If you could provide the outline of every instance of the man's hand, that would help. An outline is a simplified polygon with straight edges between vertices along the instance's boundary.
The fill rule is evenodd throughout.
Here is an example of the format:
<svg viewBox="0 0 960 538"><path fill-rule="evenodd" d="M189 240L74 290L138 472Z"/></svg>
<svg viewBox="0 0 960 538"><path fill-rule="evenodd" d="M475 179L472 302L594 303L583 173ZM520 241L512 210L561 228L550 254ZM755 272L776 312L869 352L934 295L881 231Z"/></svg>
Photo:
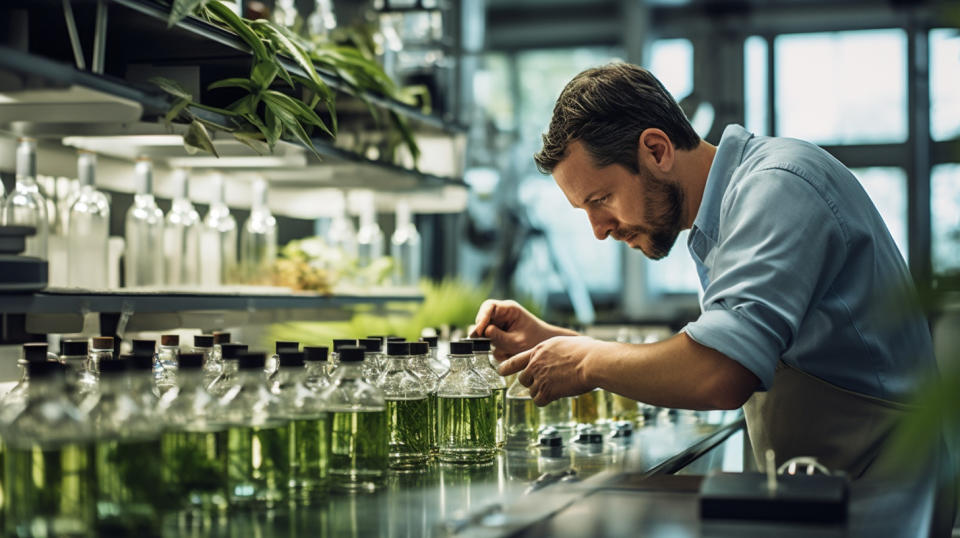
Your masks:
<svg viewBox="0 0 960 538"><path fill-rule="evenodd" d="M494 358L500 361L527 350L549 338L560 335L573 335L577 333L550 325L539 319L514 301L487 300L481 306L476 317L476 326L471 336L489 337L494 347Z"/></svg>
<svg viewBox="0 0 960 538"><path fill-rule="evenodd" d="M548 339L527 350L512 357L501 364L499 369L500 375L508 375L523 370L518 377L520 383L529 388L532 399L536 405L543 406L561 397L578 395L596 388L588 379L586 370L588 354L597 352L599 348L608 344L585 336L556 336Z"/></svg>

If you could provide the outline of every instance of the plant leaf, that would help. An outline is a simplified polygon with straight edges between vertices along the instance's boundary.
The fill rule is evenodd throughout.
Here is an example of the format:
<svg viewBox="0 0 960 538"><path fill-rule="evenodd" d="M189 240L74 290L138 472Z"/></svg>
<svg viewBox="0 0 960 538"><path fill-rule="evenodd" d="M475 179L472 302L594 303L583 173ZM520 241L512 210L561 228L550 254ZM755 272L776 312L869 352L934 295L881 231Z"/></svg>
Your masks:
<svg viewBox="0 0 960 538"><path fill-rule="evenodd" d="M216 81L207 86L208 90L231 87L245 89L252 92L256 89L254 82L248 79L242 78L229 78Z"/></svg>
<svg viewBox="0 0 960 538"><path fill-rule="evenodd" d="M179 116L180 112L186 108L191 102L189 99L183 98L178 98L170 109L164 117L164 121L169 123Z"/></svg>
<svg viewBox="0 0 960 538"><path fill-rule="evenodd" d="M283 53L293 59L307 75L308 79L312 82L311 87L320 94L328 94L332 93L319 76L311 59L304 47L298 44L299 38L284 28L266 20L253 21L257 28L265 33L277 46L278 52Z"/></svg>
<svg viewBox="0 0 960 538"><path fill-rule="evenodd" d="M282 107L269 100L265 100L265 102L275 115L277 120L282 124L284 129L312 151L320 159L320 155L309 136L294 114L290 113Z"/></svg>
<svg viewBox="0 0 960 538"><path fill-rule="evenodd" d="M244 116L255 113L254 98L253 94L249 94L228 105L228 109L237 114Z"/></svg>
<svg viewBox="0 0 960 538"><path fill-rule="evenodd" d="M233 134L234 138L252 149L261 156L272 151L272 147L269 147L263 140L263 135L260 133L245 131L239 131Z"/></svg>
<svg viewBox="0 0 960 538"><path fill-rule="evenodd" d="M404 142L410 151L414 161L414 167L416 170L420 155L420 150L411 130L405 119L394 111L390 110L390 116Z"/></svg>
<svg viewBox="0 0 960 538"><path fill-rule="evenodd" d="M201 149L210 153L219 158L219 156L206 128L200 121L195 120L191 123L187 132L184 136L184 143L187 148L191 147Z"/></svg>
<svg viewBox="0 0 960 538"><path fill-rule="evenodd" d="M178 98L190 100L192 101L193 97L180 83L174 80L162 77L151 77L148 81L158 87L165 92Z"/></svg>
<svg viewBox="0 0 960 538"><path fill-rule="evenodd" d="M250 26L227 6L218 0L212 0L207 5L207 10L216 18L224 23L240 37L251 49L255 57L259 60L269 60L270 58L266 48L258 35L251 30Z"/></svg>
<svg viewBox="0 0 960 538"><path fill-rule="evenodd" d="M257 61L251 71L251 75L250 79L255 86L264 89L268 88L272 83L276 77L280 69L279 65L276 61L272 60L265 60Z"/></svg>
<svg viewBox="0 0 960 538"><path fill-rule="evenodd" d="M282 129L283 125L279 122L271 107L267 106L265 112L267 132L265 133L267 142L271 149L273 148L280 137L282 133Z"/></svg>
<svg viewBox="0 0 960 538"><path fill-rule="evenodd" d="M206 4L208 0L174 0L172 4L168 21L168 28L170 28L186 17L196 12L198 8L202 8L204 4Z"/></svg>
<svg viewBox="0 0 960 538"><path fill-rule="evenodd" d="M271 103L291 114L295 118L299 121L318 127L332 137L333 133L328 129L326 125L316 112L308 107L303 102L279 92L271 90L268 90L262 94L264 101Z"/></svg>

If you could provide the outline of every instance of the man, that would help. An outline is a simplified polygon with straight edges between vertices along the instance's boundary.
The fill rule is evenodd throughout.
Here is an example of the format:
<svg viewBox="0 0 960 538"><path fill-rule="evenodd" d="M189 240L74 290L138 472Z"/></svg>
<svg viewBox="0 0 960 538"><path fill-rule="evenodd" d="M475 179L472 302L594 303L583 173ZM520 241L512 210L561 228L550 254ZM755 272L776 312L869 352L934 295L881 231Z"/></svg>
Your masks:
<svg viewBox="0 0 960 538"><path fill-rule="evenodd" d="M754 136L735 124L727 127L717 147L700 139L673 98L648 71L628 64L613 64L579 73L562 91L536 161L541 172L550 173L573 207L585 210L598 240L612 236L656 260L669 253L681 229L691 229L687 246L695 262L703 290L701 316L668 341L637 345L598 341L542 322L512 301L486 301L478 312L475 333L492 339L503 376L517 372L538 406L599 387L656 406L693 409L733 409L743 406L755 455L774 448L778 464L794 456L814 456L831 469L847 471L854 479L873 473L894 421L902 415L918 387L936 371L929 330L922 314L916 309L911 275L876 209L854 175L820 147L797 140Z"/></svg>

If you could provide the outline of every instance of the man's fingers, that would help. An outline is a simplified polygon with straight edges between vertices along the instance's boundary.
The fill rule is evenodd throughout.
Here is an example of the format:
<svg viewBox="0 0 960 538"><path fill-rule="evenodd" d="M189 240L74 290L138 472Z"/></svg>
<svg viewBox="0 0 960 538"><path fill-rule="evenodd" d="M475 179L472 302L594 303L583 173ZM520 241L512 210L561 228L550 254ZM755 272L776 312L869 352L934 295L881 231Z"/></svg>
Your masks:
<svg viewBox="0 0 960 538"><path fill-rule="evenodd" d="M490 324L486 326L485 331L475 331L479 335L490 339L494 346L503 345L506 341L508 333L505 332L495 325Z"/></svg>
<svg viewBox="0 0 960 538"><path fill-rule="evenodd" d="M485 300L482 304L475 318L475 326L474 330L471 334L471 336L483 336L485 331L491 320L495 311L496 306L496 302L492 300Z"/></svg>
<svg viewBox="0 0 960 538"><path fill-rule="evenodd" d="M531 349L518 354L501 363L498 370L501 376L507 376L525 369L534 351Z"/></svg>

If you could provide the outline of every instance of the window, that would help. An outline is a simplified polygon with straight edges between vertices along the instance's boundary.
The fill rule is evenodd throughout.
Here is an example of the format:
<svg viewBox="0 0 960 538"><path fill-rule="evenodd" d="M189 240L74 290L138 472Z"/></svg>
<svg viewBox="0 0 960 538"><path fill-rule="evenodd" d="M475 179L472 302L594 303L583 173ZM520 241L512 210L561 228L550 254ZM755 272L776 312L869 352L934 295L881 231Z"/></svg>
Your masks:
<svg viewBox="0 0 960 538"><path fill-rule="evenodd" d="M767 130L768 120L768 97L767 93L768 85L768 49L766 41L760 36L751 36L745 40L744 49L744 65L745 117L744 126L746 130L757 135L770 135Z"/></svg>
<svg viewBox="0 0 960 538"><path fill-rule="evenodd" d="M779 35L775 40L776 135L794 137L821 144L900 143L907 139L906 34L900 29Z"/></svg>
<svg viewBox="0 0 960 538"><path fill-rule="evenodd" d="M884 221L903 257L907 260L907 194L906 175L904 170L900 168L884 167L871 167L865 168L851 169L857 177L870 197Z"/></svg>
<svg viewBox="0 0 960 538"><path fill-rule="evenodd" d="M931 175L931 213L932 235L932 261L934 274L956 273L960 271L960 164L955 164L934 165Z"/></svg>
<svg viewBox="0 0 960 538"><path fill-rule="evenodd" d="M693 72L693 46L690 40L684 39L666 39L654 41L649 50L649 59L647 67L661 82L678 102L691 93L694 89Z"/></svg>
<svg viewBox="0 0 960 538"><path fill-rule="evenodd" d="M957 137L960 133L960 29L936 29L929 32L929 53L930 63L931 135L934 140L941 141Z"/></svg>

